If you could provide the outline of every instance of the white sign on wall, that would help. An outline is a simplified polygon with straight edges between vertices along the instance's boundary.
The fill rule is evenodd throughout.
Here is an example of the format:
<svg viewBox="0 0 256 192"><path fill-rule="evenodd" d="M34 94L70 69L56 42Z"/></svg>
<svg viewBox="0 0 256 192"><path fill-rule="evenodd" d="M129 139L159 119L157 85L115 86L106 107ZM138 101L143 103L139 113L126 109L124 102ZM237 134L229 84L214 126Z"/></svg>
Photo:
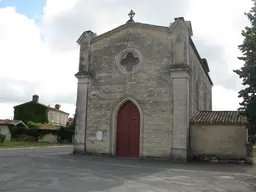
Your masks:
<svg viewBox="0 0 256 192"><path fill-rule="evenodd" d="M102 141L103 139L103 132L101 131L97 131L96 134L96 140L98 141Z"/></svg>

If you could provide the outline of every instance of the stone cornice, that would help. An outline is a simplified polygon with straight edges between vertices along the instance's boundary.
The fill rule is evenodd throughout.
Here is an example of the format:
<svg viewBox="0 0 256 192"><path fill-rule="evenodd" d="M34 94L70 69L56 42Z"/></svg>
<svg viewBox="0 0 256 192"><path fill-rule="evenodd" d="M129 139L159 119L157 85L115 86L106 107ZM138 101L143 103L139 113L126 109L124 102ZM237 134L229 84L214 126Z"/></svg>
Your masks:
<svg viewBox="0 0 256 192"><path fill-rule="evenodd" d="M77 72L75 75L75 76L78 80L81 79L88 79L88 81L91 76L89 72L85 71L79 71L81 72Z"/></svg>
<svg viewBox="0 0 256 192"><path fill-rule="evenodd" d="M91 40L97 36L98 35L90 30L83 32L81 36L80 36L76 42L80 45L82 45L85 40L86 42L86 40L90 42Z"/></svg>
<svg viewBox="0 0 256 192"><path fill-rule="evenodd" d="M176 72L185 71L191 73L192 71L191 67L189 65L185 64L171 64L170 68L169 68L171 72Z"/></svg>
<svg viewBox="0 0 256 192"><path fill-rule="evenodd" d="M105 37L112 35L121 30L125 29L129 27L135 27L144 28L160 31L167 32L169 31L169 27L154 25L142 23L136 22L129 22L127 23L122 25L109 31L97 36L92 39L91 43L94 43Z"/></svg>

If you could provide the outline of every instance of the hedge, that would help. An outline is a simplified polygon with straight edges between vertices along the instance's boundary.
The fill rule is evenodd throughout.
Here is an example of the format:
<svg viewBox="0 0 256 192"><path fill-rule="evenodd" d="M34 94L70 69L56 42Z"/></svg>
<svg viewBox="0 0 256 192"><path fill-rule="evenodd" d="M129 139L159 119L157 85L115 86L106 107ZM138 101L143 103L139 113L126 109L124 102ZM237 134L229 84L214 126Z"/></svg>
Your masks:
<svg viewBox="0 0 256 192"><path fill-rule="evenodd" d="M24 127L18 128L14 127L10 129L12 139L16 139L21 137L19 136L27 136L34 137L36 141L40 138L48 134L52 134L57 136L58 137L58 141L59 143L64 140L68 140L68 142L72 143L72 138L74 134L74 129L69 127L62 127L56 131L43 130L37 129L39 128L30 127L28 128Z"/></svg>

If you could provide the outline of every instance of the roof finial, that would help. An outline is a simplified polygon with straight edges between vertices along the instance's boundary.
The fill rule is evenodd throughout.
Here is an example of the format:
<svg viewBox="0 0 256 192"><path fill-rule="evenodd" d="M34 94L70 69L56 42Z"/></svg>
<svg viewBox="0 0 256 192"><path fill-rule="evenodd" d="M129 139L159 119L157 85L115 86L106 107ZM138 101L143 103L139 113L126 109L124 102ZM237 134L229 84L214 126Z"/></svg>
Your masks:
<svg viewBox="0 0 256 192"><path fill-rule="evenodd" d="M132 9L128 15L130 18L127 22L134 22L133 18L135 15L135 13Z"/></svg>

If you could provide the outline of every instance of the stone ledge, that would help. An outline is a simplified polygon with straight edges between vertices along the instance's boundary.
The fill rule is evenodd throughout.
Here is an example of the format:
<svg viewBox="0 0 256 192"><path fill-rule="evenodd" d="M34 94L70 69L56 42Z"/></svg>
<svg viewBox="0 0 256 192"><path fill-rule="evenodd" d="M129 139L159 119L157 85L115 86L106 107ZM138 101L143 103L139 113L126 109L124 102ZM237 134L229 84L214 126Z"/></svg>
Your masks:
<svg viewBox="0 0 256 192"><path fill-rule="evenodd" d="M168 156L143 156L138 159L147 160L162 161L169 161L172 159Z"/></svg>
<svg viewBox="0 0 256 192"><path fill-rule="evenodd" d="M169 69L171 72L180 71L186 71L190 73L192 72L192 70L190 66L184 63L180 64L171 64Z"/></svg>
<svg viewBox="0 0 256 192"><path fill-rule="evenodd" d="M225 156L217 155L192 155L191 159L189 160L192 162L201 162L218 163L227 163L244 164L253 164L253 162L250 158L244 157Z"/></svg>
<svg viewBox="0 0 256 192"><path fill-rule="evenodd" d="M88 77L92 75L87 71L80 71L76 73L75 76L76 77Z"/></svg>
<svg viewBox="0 0 256 192"><path fill-rule="evenodd" d="M170 157L172 156L142 156L138 158L132 158L120 157L113 155L109 153L104 153L92 152L87 152L89 151L82 153L72 153L75 155L84 155L93 156L97 157L95 156L101 157L99 156L112 158L119 159L132 159L130 160L135 159L145 161L161 161L173 163L187 163L187 161L180 161L174 160Z"/></svg>

